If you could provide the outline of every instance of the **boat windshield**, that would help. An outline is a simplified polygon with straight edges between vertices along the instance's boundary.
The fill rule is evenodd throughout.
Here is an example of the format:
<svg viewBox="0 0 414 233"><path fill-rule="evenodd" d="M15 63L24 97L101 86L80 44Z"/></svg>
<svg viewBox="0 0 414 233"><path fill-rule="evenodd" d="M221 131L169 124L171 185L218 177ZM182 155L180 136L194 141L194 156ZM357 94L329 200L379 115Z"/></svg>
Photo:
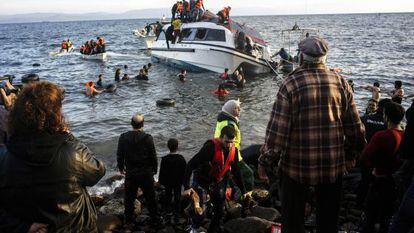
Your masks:
<svg viewBox="0 0 414 233"><path fill-rule="evenodd" d="M226 41L225 32L226 31L218 29L198 28L186 28L184 29L183 29L180 35L180 41L217 41L224 42Z"/></svg>

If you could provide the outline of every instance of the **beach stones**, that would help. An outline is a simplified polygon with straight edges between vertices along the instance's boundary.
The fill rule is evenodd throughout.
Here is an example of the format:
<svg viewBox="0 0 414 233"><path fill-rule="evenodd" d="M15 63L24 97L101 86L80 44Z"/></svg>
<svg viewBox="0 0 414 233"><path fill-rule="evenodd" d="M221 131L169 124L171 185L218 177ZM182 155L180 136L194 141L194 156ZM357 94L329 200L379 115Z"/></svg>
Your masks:
<svg viewBox="0 0 414 233"><path fill-rule="evenodd" d="M246 233L259 233L268 232L269 229L274 225L276 225L276 223L263 219L256 217L248 217L244 218L239 218L228 221L224 226L227 233L239 233L241 232Z"/></svg>
<svg viewBox="0 0 414 233"><path fill-rule="evenodd" d="M99 216L97 220L98 231L101 232L108 232L112 233L113 231L114 230L121 229L123 225L122 221L118 216L114 215L102 215L104 216Z"/></svg>
<svg viewBox="0 0 414 233"><path fill-rule="evenodd" d="M277 209L265 207L258 206L256 206L252 208L251 207L249 215L247 216L251 216L256 217L270 221L276 221L280 219L281 217L281 215Z"/></svg>
<svg viewBox="0 0 414 233"><path fill-rule="evenodd" d="M123 215L124 213L124 202L123 198L119 198L121 199L114 199L110 200L103 206L99 208L99 213L102 215ZM134 210L136 215L140 215L141 213L141 203L137 200L135 200L135 206Z"/></svg>

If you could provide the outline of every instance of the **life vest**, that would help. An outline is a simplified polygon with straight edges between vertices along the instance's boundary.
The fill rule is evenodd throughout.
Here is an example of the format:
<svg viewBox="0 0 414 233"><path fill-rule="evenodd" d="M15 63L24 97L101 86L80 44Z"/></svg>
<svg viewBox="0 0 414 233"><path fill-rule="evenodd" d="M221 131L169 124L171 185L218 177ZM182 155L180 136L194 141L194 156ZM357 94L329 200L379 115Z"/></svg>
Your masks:
<svg viewBox="0 0 414 233"><path fill-rule="evenodd" d="M212 163L212 170L210 171L210 175L214 177L216 181L216 182L220 182L227 173L227 172L231 170L231 166L234 161L236 154L236 150L235 146L232 146L229 151L226 161L224 161L224 156L221 143L219 138L215 138L211 140L214 144L215 150L215 152Z"/></svg>
<svg viewBox="0 0 414 233"><path fill-rule="evenodd" d="M229 16L229 11L230 11L228 7L224 7L224 9L222 11L223 18L227 20Z"/></svg>
<svg viewBox="0 0 414 233"><path fill-rule="evenodd" d="M177 7L177 11L180 13L183 13L184 8L182 3L178 3Z"/></svg>
<svg viewBox="0 0 414 233"><path fill-rule="evenodd" d="M61 47L61 49L67 49L68 47L67 48L67 43L66 42L62 42Z"/></svg>
<svg viewBox="0 0 414 233"><path fill-rule="evenodd" d="M230 92L225 89L216 89L214 92L214 94L216 94L220 96L223 96L229 94Z"/></svg>
<svg viewBox="0 0 414 233"><path fill-rule="evenodd" d="M220 75L220 79L224 80L228 78L229 76L230 75L226 72L225 72Z"/></svg>
<svg viewBox="0 0 414 233"><path fill-rule="evenodd" d="M86 88L86 90L85 94L88 96L89 96L93 95L94 91L94 85L93 81L90 81L85 84Z"/></svg>
<svg viewBox="0 0 414 233"><path fill-rule="evenodd" d="M196 5L196 9L201 9L203 4L203 0L197 0Z"/></svg>

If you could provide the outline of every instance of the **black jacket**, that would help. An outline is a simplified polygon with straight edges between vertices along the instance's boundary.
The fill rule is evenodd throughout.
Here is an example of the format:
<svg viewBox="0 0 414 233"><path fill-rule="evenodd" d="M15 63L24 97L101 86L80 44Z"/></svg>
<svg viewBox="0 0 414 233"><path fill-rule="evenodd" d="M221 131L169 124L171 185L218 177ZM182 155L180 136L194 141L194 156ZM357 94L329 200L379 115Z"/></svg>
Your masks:
<svg viewBox="0 0 414 233"><path fill-rule="evenodd" d="M184 177L184 175L186 167L186 162L183 156L179 154L169 154L162 158L160 168L159 179L159 183L167 187L174 187L179 186L181 187Z"/></svg>
<svg viewBox="0 0 414 233"><path fill-rule="evenodd" d="M100 180L105 173L104 164L96 159L86 146L77 140L70 134L51 135L45 133L36 135L21 137L12 136L7 145L8 150L0 154L0 232L27 232L31 224L35 222L48 224L48 232L97 232L97 215L95 207L87 191L85 186L93 186Z"/></svg>
<svg viewBox="0 0 414 233"><path fill-rule="evenodd" d="M186 190L190 187L190 179L194 170L194 177L200 186L207 189L209 185L215 183L214 178L210 174L211 169L213 160L215 153L215 148L214 144L212 140L208 140L200 150L188 163L186 167L183 184ZM231 165L231 174L233 175L235 183L240 189L244 194L246 191L244 184L242 175L238 166L239 163L233 162ZM228 151L223 151L224 156L224 160L226 160L229 153ZM238 151L236 147L236 153L235 162L237 159ZM229 172L227 172L226 177L229 177Z"/></svg>
<svg viewBox="0 0 414 233"><path fill-rule="evenodd" d="M140 174L146 174L150 173L155 174L157 171L157 163L156 152L152 136L142 131L131 131L121 134L119 140L117 154L118 169L126 171L127 175Z"/></svg>

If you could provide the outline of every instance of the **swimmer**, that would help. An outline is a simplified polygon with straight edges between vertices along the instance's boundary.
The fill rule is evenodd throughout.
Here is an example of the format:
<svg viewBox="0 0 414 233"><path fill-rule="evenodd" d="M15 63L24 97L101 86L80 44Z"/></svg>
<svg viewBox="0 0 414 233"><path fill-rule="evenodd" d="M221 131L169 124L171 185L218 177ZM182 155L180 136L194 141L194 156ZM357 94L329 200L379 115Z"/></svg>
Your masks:
<svg viewBox="0 0 414 233"><path fill-rule="evenodd" d="M103 74L101 74L98 76L97 87L103 87Z"/></svg>
<svg viewBox="0 0 414 233"><path fill-rule="evenodd" d="M185 82L186 81L186 77L187 73L186 70L182 69L180 73L177 75L180 81Z"/></svg>
<svg viewBox="0 0 414 233"><path fill-rule="evenodd" d="M129 80L129 78L128 74L125 73L122 78L122 81Z"/></svg>
<svg viewBox="0 0 414 233"><path fill-rule="evenodd" d="M95 83L92 81L90 81L85 84L86 88L86 92L85 93L86 95L91 97L97 94L100 94L104 91L102 90L97 90L95 87Z"/></svg>

